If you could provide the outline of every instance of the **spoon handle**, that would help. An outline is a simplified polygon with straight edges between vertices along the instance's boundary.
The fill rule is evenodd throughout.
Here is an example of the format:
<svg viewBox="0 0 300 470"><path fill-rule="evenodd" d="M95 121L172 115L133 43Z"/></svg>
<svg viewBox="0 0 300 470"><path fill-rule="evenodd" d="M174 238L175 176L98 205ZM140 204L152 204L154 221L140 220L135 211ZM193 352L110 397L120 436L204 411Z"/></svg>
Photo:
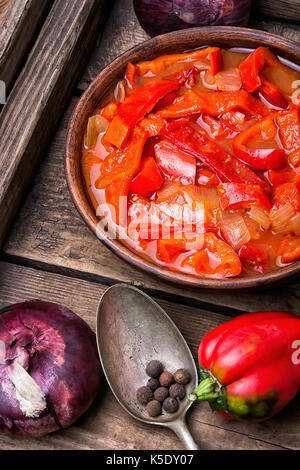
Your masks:
<svg viewBox="0 0 300 470"><path fill-rule="evenodd" d="M170 423L169 427L178 437L184 444L186 449L189 450L200 450L199 446L197 444L194 440L190 432L186 423L185 417L182 418L177 420L171 423Z"/></svg>

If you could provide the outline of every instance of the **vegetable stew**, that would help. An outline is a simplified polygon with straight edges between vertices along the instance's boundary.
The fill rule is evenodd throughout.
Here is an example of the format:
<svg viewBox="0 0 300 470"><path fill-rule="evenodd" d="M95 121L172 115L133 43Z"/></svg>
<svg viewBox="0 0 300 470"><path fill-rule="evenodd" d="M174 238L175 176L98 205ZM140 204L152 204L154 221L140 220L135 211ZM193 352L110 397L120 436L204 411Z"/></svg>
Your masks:
<svg viewBox="0 0 300 470"><path fill-rule="evenodd" d="M82 152L82 171L87 191L103 227L109 229L108 236L116 236L139 255L167 268L200 277L218 279L277 269L300 258L300 71L295 65L277 57L268 48L260 47L253 51L238 49L222 50L217 47L208 47L190 52L161 56L153 60L127 65L125 75L108 97L106 105L98 108L88 121Z"/></svg>

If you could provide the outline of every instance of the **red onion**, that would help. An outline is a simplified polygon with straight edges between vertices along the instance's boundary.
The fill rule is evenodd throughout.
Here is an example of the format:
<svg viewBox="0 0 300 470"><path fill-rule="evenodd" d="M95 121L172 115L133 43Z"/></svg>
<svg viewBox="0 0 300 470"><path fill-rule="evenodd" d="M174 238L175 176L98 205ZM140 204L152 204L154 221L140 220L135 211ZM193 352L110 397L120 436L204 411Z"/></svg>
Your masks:
<svg viewBox="0 0 300 470"><path fill-rule="evenodd" d="M34 300L10 306L0 311L0 431L8 433L38 436L64 428L72 424L90 405L96 396L100 383L100 366L94 333L82 319L66 308L53 303Z"/></svg>
<svg viewBox="0 0 300 470"><path fill-rule="evenodd" d="M135 11L141 25L146 32L152 37L161 34L175 30L198 26L217 25L247 25L249 18L251 4L251 0L133 0Z"/></svg>

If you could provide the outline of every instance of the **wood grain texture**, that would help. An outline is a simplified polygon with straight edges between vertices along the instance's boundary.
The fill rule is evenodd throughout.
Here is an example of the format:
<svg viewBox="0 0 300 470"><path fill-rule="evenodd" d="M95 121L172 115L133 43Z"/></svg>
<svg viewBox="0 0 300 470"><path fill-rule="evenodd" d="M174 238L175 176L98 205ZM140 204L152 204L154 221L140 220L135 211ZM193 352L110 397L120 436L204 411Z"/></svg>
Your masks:
<svg viewBox="0 0 300 470"><path fill-rule="evenodd" d="M1 27L9 9L12 3L12 0L0 0L0 27Z"/></svg>
<svg viewBox="0 0 300 470"><path fill-rule="evenodd" d="M0 27L0 80L4 80L8 92L16 75L26 58L27 53L32 41L39 30L43 20L53 4L53 0L21 0L16 0L8 2L6 1L7 5L4 5L5 13L4 23L2 23L0 18L1 29Z"/></svg>
<svg viewBox="0 0 300 470"><path fill-rule="evenodd" d="M3 215L0 231L0 246L3 239L38 162L58 121L74 85L78 79L80 72L97 35L103 16L105 0L88 0L84 2L80 0L56 0L27 61L16 83L0 116L0 211Z"/></svg>
<svg viewBox="0 0 300 470"><path fill-rule="evenodd" d="M300 4L298 0L255 0L253 8L256 15L258 12L265 15L282 19L287 19L291 21L300 23Z"/></svg>
<svg viewBox="0 0 300 470"><path fill-rule="evenodd" d="M275 287L271 289L255 292L225 293L180 287L161 281L144 273L121 260L103 245L88 229L78 214L71 200L67 187L64 174L64 146L67 123L77 101L75 97L68 109L37 174L29 194L15 221L4 247L3 255L14 261L80 277L110 284L116 281L121 281L131 283L161 297L168 295L181 297L185 303L193 305L198 304L210 304L210 308L226 313L228 308L240 311L270 310L274 309L289 310L297 313L299 309L300 289L300 282L290 280L279 289Z"/></svg>
<svg viewBox="0 0 300 470"><path fill-rule="evenodd" d="M289 23L285 21L272 20L267 18L260 18L253 20L251 26L257 29L263 30L286 38L294 41L300 44L300 25L298 24Z"/></svg>
<svg viewBox="0 0 300 470"><path fill-rule="evenodd" d="M69 429L41 438L24 439L0 435L0 449L158 449L181 449L182 445L172 433L163 429L138 422L126 414L116 401L106 386L88 412ZM300 413L295 401L282 413L266 423L254 424L227 421L215 414L205 405L195 405L189 413L188 420L192 433L202 449L261 449L300 448ZM100 296L106 287L98 283L69 278L64 276L1 262L0 267L0 309L8 304L34 298L62 303L86 320L93 329L95 329L95 314ZM225 316L166 301L159 300L160 305L164 308L180 329L196 358L198 343L209 330L227 320Z"/></svg>

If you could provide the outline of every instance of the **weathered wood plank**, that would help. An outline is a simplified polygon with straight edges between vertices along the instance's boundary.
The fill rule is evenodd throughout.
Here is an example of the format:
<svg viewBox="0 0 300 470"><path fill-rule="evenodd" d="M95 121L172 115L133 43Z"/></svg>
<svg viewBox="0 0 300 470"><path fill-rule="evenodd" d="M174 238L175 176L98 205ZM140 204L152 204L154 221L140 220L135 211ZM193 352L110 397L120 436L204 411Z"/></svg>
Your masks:
<svg viewBox="0 0 300 470"><path fill-rule="evenodd" d="M39 30L42 22L54 1L52 0L21 0L9 1L5 0L7 5L5 5L5 18L3 23L0 21L1 26L0 31L0 79L4 81L8 92L16 75L25 59L26 54L30 46L33 39Z"/></svg>
<svg viewBox="0 0 300 470"><path fill-rule="evenodd" d="M254 10L257 15L257 9L258 12L265 15L282 19L287 19L294 22L300 22L300 4L298 0L256 0L254 4Z"/></svg>
<svg viewBox="0 0 300 470"><path fill-rule="evenodd" d="M266 18L260 19L262 18L258 18L254 20L251 24L254 28L263 30L275 34L282 36L288 39L293 40L299 43L300 41L300 24L294 24L286 22L279 21Z"/></svg>
<svg viewBox="0 0 300 470"><path fill-rule="evenodd" d="M155 427L145 425L134 420L124 412L113 397L106 386L102 396L98 397L90 410L69 429L38 439L20 439L0 435L0 449L160 449L181 449L182 445L171 432ZM192 433L202 449L258 449L295 448L299 447L300 418L299 411L290 407L278 417L263 424L248 425L241 423L233 423L215 415L207 406L197 405L192 408L188 418ZM6 263L0 263L0 308L10 303L35 298L62 303L73 310L88 322L93 329L95 328L95 314L100 295L104 292L105 286L97 283L81 280ZM204 334L227 319L225 316L165 301L158 301L180 328L196 358L198 344Z"/></svg>
<svg viewBox="0 0 300 470"><path fill-rule="evenodd" d="M4 20L10 7L12 3L12 0L0 0L0 27L1 27Z"/></svg>
<svg viewBox="0 0 300 470"><path fill-rule="evenodd" d="M56 0L50 12L31 53L0 115L0 210L2 217L0 232L0 246L3 241L4 237L39 160L57 123L72 90L73 85L78 80L79 74L98 33L104 11L105 0L88 0L84 2L77 0L70 1Z"/></svg>
<svg viewBox="0 0 300 470"><path fill-rule="evenodd" d="M67 125L70 115L77 100L74 98L65 115L60 127L38 172L31 191L15 221L4 247L4 255L19 262L102 282L110 284L115 280L132 283L154 293L161 297L170 294L185 297L184 302L191 303L202 302L217 305L209 308L218 308L226 313L228 307L244 311L267 310L281 309L299 312L300 282L290 281L279 289L273 288L261 292L218 293L172 285L150 276L126 263L111 252L93 235L85 225L78 214L70 198L64 175L64 143Z"/></svg>

